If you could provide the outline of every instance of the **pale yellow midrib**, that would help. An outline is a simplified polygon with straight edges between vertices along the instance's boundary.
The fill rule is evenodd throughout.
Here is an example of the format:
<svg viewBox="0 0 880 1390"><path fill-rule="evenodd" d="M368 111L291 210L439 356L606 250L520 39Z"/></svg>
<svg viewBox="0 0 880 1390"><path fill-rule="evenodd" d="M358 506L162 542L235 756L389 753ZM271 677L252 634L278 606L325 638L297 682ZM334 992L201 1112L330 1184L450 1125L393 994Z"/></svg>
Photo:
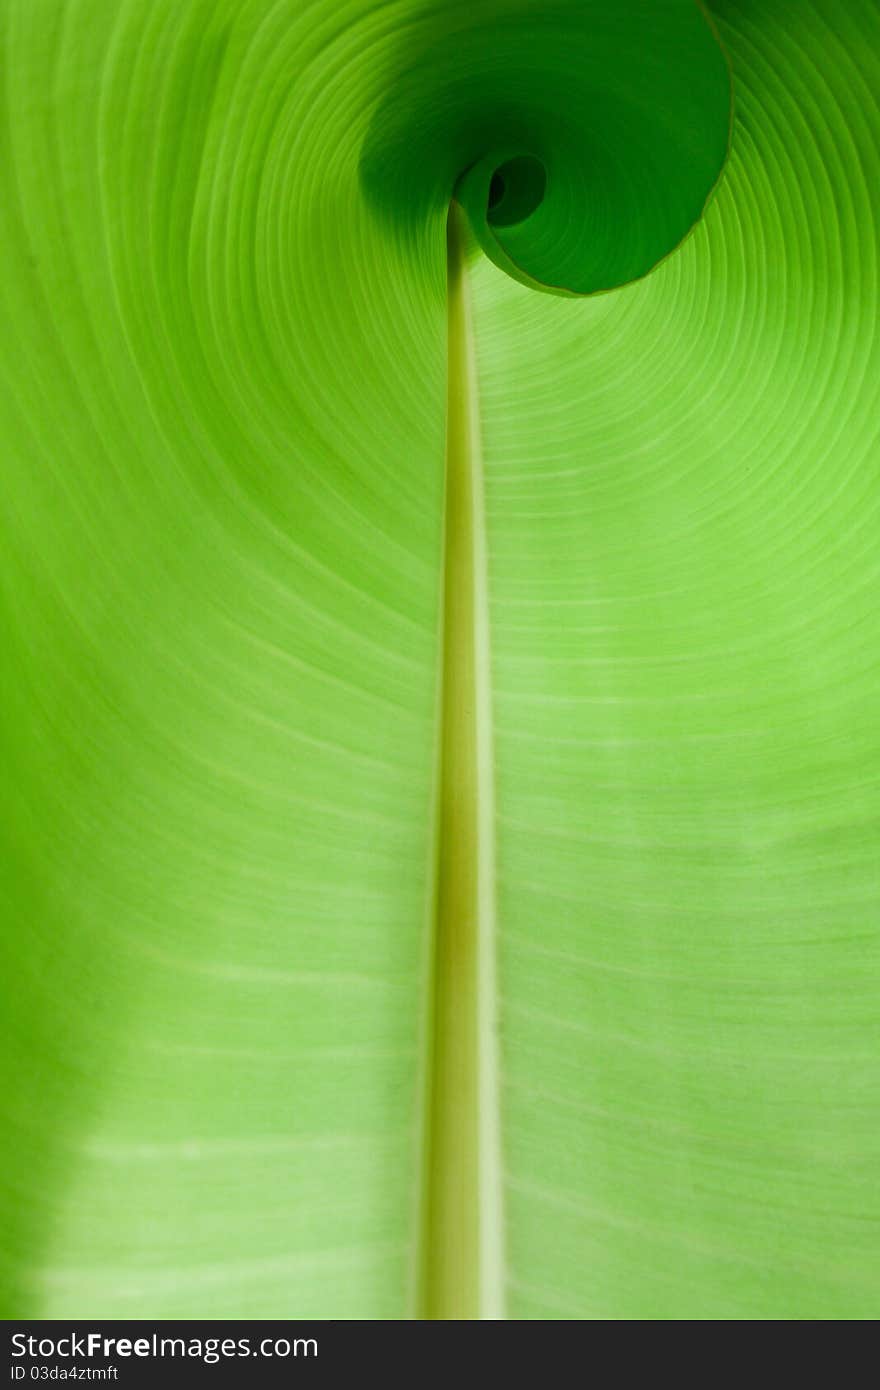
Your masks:
<svg viewBox="0 0 880 1390"><path fill-rule="evenodd" d="M487 569L477 374L464 252L463 214L453 203L448 226L448 367L440 765L438 783L438 851L434 929L431 1047L426 1125L424 1216L422 1233L420 1317L434 1319L496 1319L504 1317L498 1054L496 1011L494 812Z"/></svg>

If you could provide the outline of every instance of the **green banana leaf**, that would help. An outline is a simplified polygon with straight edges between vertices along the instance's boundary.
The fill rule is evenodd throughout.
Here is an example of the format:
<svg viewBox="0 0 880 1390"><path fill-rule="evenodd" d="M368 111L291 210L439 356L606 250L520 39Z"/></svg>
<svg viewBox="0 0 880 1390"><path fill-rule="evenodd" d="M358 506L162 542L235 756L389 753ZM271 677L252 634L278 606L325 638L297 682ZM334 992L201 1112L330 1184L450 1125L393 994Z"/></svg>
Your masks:
<svg viewBox="0 0 880 1390"><path fill-rule="evenodd" d="M880 5L869 0L605 0L0 0L0 234L4 328L0 348L3 1053L0 1278L3 1316L141 1318L869 1319L880 1301L880 361L877 302L880 201Z"/></svg>

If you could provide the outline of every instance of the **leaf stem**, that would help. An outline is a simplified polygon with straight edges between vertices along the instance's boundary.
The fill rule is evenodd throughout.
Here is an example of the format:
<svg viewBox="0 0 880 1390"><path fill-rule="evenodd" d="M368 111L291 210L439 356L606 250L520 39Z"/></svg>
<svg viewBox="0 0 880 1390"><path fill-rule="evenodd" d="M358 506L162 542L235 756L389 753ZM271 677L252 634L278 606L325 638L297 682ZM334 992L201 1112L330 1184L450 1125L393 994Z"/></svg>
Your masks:
<svg viewBox="0 0 880 1390"><path fill-rule="evenodd" d="M477 380L465 259L465 229L462 211L453 202L448 221L448 371L443 636L437 874L433 977L433 1028L422 1254L422 1316L429 1319L491 1319L503 1317L503 1283L498 1063L496 1024L494 813L486 551Z"/></svg>

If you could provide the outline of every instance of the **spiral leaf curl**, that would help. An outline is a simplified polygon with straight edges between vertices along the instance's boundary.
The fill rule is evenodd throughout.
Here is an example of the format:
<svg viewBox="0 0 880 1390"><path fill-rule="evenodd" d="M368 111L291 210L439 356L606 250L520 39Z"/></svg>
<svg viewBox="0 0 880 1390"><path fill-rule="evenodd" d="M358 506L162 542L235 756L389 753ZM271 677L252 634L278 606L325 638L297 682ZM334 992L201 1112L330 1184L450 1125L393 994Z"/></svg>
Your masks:
<svg viewBox="0 0 880 1390"><path fill-rule="evenodd" d="M727 158L732 112L731 78L726 59L710 20L692 0L625 0L612 6L599 0L554 0L542 6L482 0L473 5L425 14L424 28L415 24L398 59L401 70L380 103L367 139L362 164L366 186L379 212L406 223L454 195L467 212L474 237L489 259L526 286L562 294L591 294L641 278L679 244L701 216Z"/></svg>

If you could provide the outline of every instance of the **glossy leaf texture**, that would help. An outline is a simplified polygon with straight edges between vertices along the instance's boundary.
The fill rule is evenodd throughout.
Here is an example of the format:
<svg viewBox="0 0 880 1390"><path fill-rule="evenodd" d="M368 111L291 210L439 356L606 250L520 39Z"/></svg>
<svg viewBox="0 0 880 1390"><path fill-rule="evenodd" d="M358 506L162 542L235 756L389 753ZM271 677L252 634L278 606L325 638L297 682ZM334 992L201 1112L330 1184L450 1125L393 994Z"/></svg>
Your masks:
<svg viewBox="0 0 880 1390"><path fill-rule="evenodd" d="M0 0L3 340L0 350L3 837L2 1311L8 1316L400 1318L417 1315L436 828L447 344L446 218L456 190L475 228L470 274L485 487L495 784L505 1313L517 1319L860 1319L875 1316L880 1285L877 1118L880 751L880 354L877 340L880 12L874 0L714 0L710 17L684 0L583 3L237 0Z"/></svg>

